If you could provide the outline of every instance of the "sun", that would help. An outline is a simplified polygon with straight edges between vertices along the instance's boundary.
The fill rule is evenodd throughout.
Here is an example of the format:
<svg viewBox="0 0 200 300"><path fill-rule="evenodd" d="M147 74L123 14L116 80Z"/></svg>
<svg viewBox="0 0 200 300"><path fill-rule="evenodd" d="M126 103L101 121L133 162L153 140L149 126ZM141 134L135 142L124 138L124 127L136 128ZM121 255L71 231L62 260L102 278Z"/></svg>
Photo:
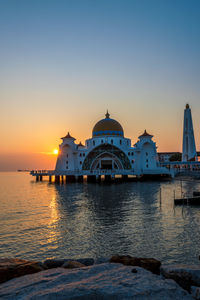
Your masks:
<svg viewBox="0 0 200 300"><path fill-rule="evenodd" d="M53 154L57 155L58 153L58 149L54 149L53 152Z"/></svg>

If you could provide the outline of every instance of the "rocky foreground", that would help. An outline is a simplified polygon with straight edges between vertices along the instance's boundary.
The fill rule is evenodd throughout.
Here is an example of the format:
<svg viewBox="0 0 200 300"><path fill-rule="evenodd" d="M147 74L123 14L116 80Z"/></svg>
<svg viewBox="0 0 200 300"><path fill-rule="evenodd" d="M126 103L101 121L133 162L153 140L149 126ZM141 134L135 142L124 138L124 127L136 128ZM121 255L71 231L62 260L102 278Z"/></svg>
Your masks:
<svg viewBox="0 0 200 300"><path fill-rule="evenodd" d="M109 259L97 259L95 262L92 258L85 259L81 259L74 261L65 259L61 260L47 260L43 263L17 259L0 259L0 299L70 299L101 299L105 300L110 299L184 299L200 299L200 265L196 266L177 265L169 266L162 265L158 260L151 258L140 258L128 256L120 256L116 255Z"/></svg>

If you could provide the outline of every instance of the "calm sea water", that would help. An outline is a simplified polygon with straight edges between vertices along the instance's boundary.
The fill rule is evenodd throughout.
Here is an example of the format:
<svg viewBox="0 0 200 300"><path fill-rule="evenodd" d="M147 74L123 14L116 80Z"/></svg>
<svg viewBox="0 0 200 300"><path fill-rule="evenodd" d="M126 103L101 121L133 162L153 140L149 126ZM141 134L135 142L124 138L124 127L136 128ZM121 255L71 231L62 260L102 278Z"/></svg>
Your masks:
<svg viewBox="0 0 200 300"><path fill-rule="evenodd" d="M42 260L48 258L63 258L106 257L117 253L151 257L159 259L166 263L197 263L200 252L200 207L178 207L174 209L173 202L174 189L180 196L180 181L150 182L132 182L108 185L99 184L75 183L62 185L50 184L46 181L36 183L28 173L6 173L0 173L0 257L13 257ZM182 182L183 192L190 193L194 190L200 190L200 180L190 181ZM160 207L160 187L162 192L162 204Z"/></svg>

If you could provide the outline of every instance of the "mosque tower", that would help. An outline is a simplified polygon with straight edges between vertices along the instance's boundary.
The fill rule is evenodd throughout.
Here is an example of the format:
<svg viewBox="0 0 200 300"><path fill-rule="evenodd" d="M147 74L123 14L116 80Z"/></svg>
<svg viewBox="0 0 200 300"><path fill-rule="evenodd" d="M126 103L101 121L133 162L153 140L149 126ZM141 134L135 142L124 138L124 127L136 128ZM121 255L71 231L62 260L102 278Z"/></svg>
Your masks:
<svg viewBox="0 0 200 300"><path fill-rule="evenodd" d="M193 127L192 117L191 113L191 110L188 103L187 105L186 103L186 107L184 111L184 120L183 137L182 156L182 161L195 161L197 156L195 142Z"/></svg>

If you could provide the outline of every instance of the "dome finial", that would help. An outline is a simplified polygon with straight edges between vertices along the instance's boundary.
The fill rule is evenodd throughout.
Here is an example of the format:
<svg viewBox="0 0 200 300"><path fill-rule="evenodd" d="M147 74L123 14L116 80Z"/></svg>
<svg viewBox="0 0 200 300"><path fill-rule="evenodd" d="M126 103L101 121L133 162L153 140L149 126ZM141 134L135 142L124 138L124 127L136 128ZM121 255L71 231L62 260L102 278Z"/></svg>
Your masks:
<svg viewBox="0 0 200 300"><path fill-rule="evenodd" d="M186 109L189 109L190 108L188 102L186 105Z"/></svg>
<svg viewBox="0 0 200 300"><path fill-rule="evenodd" d="M105 113L106 118L109 118L110 116L109 111L108 113L108 109L106 115Z"/></svg>

